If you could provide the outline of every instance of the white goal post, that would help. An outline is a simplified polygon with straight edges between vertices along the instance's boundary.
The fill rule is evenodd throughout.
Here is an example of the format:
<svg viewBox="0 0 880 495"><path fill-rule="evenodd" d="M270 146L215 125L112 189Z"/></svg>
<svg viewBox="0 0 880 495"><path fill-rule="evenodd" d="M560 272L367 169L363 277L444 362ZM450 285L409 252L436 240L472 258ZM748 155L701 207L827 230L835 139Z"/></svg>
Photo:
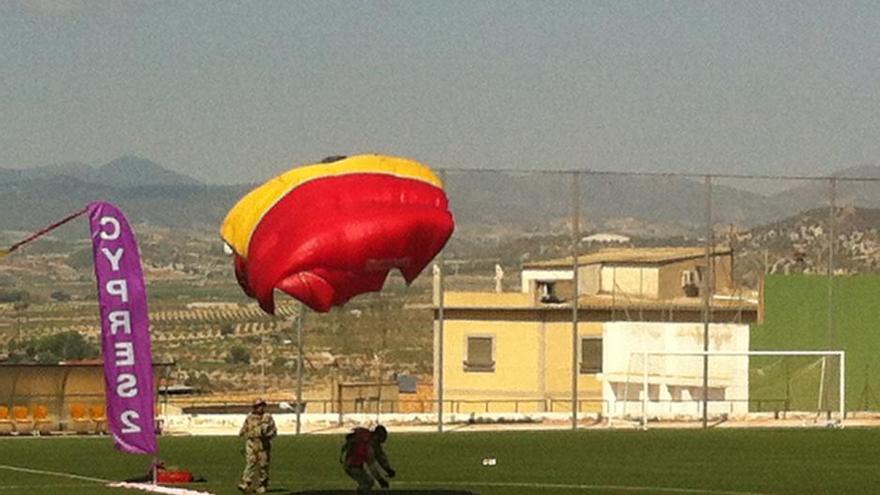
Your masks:
<svg viewBox="0 0 880 495"><path fill-rule="evenodd" d="M766 356L771 357L796 356L838 357L839 361L839 389L838 426L842 427L845 416L845 351L799 351L782 350L778 351L654 351L632 352L632 356L642 356L642 413L641 424L643 428L647 428L650 396L649 391L649 357L654 356L691 356L698 357L703 356L708 358L717 357ZM823 359L822 373L825 373Z"/></svg>

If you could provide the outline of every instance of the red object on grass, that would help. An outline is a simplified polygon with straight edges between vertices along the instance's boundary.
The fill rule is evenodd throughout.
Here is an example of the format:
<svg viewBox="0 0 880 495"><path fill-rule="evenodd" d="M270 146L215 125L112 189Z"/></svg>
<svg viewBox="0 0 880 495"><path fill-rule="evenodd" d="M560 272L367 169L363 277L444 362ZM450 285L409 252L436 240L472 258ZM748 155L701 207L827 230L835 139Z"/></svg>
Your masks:
<svg viewBox="0 0 880 495"><path fill-rule="evenodd" d="M161 484L176 484L189 483L193 482L193 476L191 472L183 470L159 470L157 474L157 482Z"/></svg>

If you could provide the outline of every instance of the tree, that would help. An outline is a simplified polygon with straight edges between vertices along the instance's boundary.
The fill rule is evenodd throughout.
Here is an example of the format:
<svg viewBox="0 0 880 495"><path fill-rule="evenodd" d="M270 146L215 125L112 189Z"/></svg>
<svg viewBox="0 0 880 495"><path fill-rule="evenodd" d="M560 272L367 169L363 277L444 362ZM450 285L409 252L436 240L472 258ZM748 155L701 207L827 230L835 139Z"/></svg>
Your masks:
<svg viewBox="0 0 880 495"><path fill-rule="evenodd" d="M20 345L29 361L33 361L43 364L53 364L62 361L79 360L95 358L100 355L98 348L89 342L80 334L73 331L69 331L32 340Z"/></svg>
<svg viewBox="0 0 880 495"><path fill-rule="evenodd" d="M211 383L210 379L206 373L200 373L194 372L186 378L183 385L194 387L198 392L207 391L211 389Z"/></svg>
<svg viewBox="0 0 880 495"><path fill-rule="evenodd" d="M55 301L62 302L71 300L71 295L61 290L57 290L50 293L50 298Z"/></svg>
<svg viewBox="0 0 880 495"><path fill-rule="evenodd" d="M250 364L250 352L245 347L239 346L235 346L230 349L229 354L226 361L231 364Z"/></svg>
<svg viewBox="0 0 880 495"><path fill-rule="evenodd" d="M18 309L18 303L26 303L31 300L31 296L29 292L25 290L0 290L0 303L6 303L11 302L16 303L16 309Z"/></svg>

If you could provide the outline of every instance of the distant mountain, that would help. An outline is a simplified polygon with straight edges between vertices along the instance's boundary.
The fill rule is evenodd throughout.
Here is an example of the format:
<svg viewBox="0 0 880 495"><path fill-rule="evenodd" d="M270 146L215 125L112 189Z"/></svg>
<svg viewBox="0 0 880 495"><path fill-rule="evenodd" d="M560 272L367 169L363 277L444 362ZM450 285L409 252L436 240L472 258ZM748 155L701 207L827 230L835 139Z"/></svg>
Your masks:
<svg viewBox="0 0 880 495"><path fill-rule="evenodd" d="M148 223L153 225L174 228L199 228L218 229L226 213L252 186L163 185L126 188L90 183L71 177L52 177L9 183L0 183L0 211L5 212L0 217L0 230L32 230L55 221L68 214L77 211L96 199L110 201L122 208L131 223Z"/></svg>
<svg viewBox="0 0 880 495"><path fill-rule="evenodd" d="M800 181L798 185L793 188L772 196L771 199L790 211L801 211L830 205L830 179L821 181ZM838 207L851 206L870 208L880 208L880 180L868 182L863 182L840 180L836 182L835 201ZM880 179L880 167L872 164L848 168L834 173L833 177L846 178L859 178Z"/></svg>
<svg viewBox="0 0 880 495"><path fill-rule="evenodd" d="M0 168L0 183L20 182L25 180L44 179L54 177L72 177L85 180L90 174L94 173L94 169L89 165L77 162L71 162L69 163L57 164L28 169L6 169Z"/></svg>
<svg viewBox="0 0 880 495"><path fill-rule="evenodd" d="M97 168L81 163L70 163L25 170L0 169L0 207L5 214L0 217L0 229L29 229L54 220L92 200L104 199L118 203L135 223L143 222L174 228L204 227L216 229L226 213L253 185L227 186L205 185L194 179L167 169L147 159L125 156ZM571 175L472 171L450 171L445 174L445 186L456 221L459 234L492 236L524 233L565 233L569 229L573 201ZM582 231L606 230L642 237L699 237L704 232L706 217L705 185L701 182L674 176L636 176L581 174L578 205ZM827 205L827 183L798 184L798 188L769 196L728 186L721 180L712 187L712 220L715 225L731 225L742 230L794 216L800 212ZM838 206L880 207L880 183L859 183L840 181L837 188ZM840 171L840 177L880 177L880 167L868 166Z"/></svg>
<svg viewBox="0 0 880 495"><path fill-rule="evenodd" d="M86 183L117 187L133 187L167 185L191 186L200 185L201 182L188 176L169 170L150 160L133 156L123 156L97 168L84 163L76 162L49 165L30 169L0 169L0 183L19 182L29 180L48 180L58 178L72 178Z"/></svg>
<svg viewBox="0 0 880 495"><path fill-rule="evenodd" d="M583 229L608 229L636 235L678 235L703 229L705 224L705 184L679 177L649 177L583 174L580 181L578 206ZM496 227L515 226L531 230L546 231L549 227L562 231L569 227L572 210L573 195L570 175L536 175L478 172L456 172L447 174L445 181L452 208L458 224ZM713 222L753 225L784 217L789 214L777 207L777 202L765 196L729 187L717 185L712 188L712 208Z"/></svg>
<svg viewBox="0 0 880 495"><path fill-rule="evenodd" d="M639 176L580 174L579 213L582 228L613 231L643 237L648 236L701 235L705 228L706 212L705 184L688 178L669 176ZM455 171L447 174L445 180L447 193L458 224L462 226L476 226L480 230L491 228L502 231L510 226L536 231L565 231L570 223L572 207L571 175L553 174L524 174L470 171L464 172ZM801 212L828 205L830 181L793 181L795 187L776 194L767 195L730 186L734 182L717 179L712 184L711 211L714 225L731 224L741 228L748 228L794 216ZM880 208L880 182L862 182L839 180L836 189L836 204L842 207ZM843 178L880 178L880 166L861 166L840 171L834 175Z"/></svg>
<svg viewBox="0 0 880 495"><path fill-rule="evenodd" d="M831 231L829 221L829 208L825 207L802 212L779 221L760 226L748 231L731 232L722 240L733 248L738 259L735 263L737 271L754 286L762 273L827 273L828 259L828 238ZM880 265L880 209L846 207L835 210L834 227L834 263L836 272L849 274L862 273L876 273Z"/></svg>
<svg viewBox="0 0 880 495"><path fill-rule="evenodd" d="M87 180L95 171L93 166L79 162L65 162L67 163L56 164L30 169L22 170L22 174L29 179L46 179L54 177L70 177L88 181Z"/></svg>
<svg viewBox="0 0 880 495"><path fill-rule="evenodd" d="M833 175L838 177L861 178L871 178L880 179L880 166L876 165L867 164L863 165L857 166L841 170Z"/></svg>
<svg viewBox="0 0 880 495"><path fill-rule="evenodd" d="M190 186L201 185L200 181L185 175L167 169L149 160L133 156L122 156L98 168L92 176L90 182L118 187L167 186Z"/></svg>
<svg viewBox="0 0 880 495"><path fill-rule="evenodd" d="M87 183L75 178L62 176L22 180L12 182L0 182L0 211L5 212L0 217L0 229L13 230L34 230L81 209L90 201L107 197L113 192L111 188Z"/></svg>
<svg viewBox="0 0 880 495"><path fill-rule="evenodd" d="M25 178L21 170L10 169L6 169L0 168L0 184L5 183L17 182L25 179Z"/></svg>

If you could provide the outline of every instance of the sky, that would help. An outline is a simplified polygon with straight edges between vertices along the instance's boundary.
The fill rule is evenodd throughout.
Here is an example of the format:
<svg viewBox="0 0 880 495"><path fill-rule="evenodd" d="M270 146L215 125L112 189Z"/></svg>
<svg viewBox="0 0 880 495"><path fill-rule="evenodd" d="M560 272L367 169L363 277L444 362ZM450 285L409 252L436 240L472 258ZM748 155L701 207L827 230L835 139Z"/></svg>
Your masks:
<svg viewBox="0 0 880 495"><path fill-rule="evenodd" d="M509 0L305 1L8 0L0 4L0 168L28 168L72 161L100 165L123 155L137 155L209 183L253 183L329 155L379 153L410 157L436 168L477 168L809 175L826 175L846 167L880 164L880 1L518 1Z"/></svg>

